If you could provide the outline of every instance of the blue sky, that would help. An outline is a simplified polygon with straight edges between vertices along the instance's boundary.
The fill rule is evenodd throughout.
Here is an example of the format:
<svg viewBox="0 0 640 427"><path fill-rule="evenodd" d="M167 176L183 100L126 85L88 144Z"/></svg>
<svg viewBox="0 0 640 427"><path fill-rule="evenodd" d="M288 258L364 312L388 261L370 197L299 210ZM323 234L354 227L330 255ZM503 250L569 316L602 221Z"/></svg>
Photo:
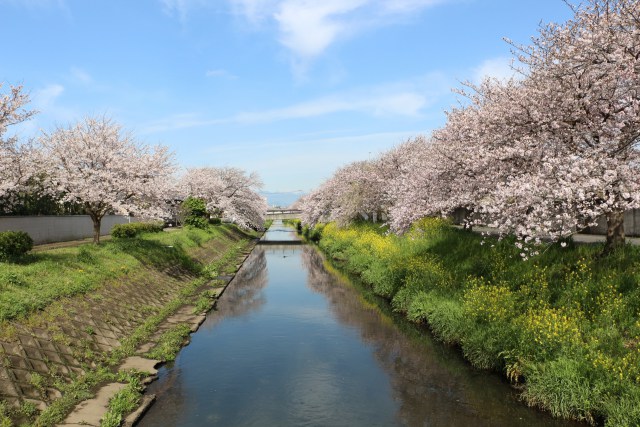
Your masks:
<svg viewBox="0 0 640 427"><path fill-rule="evenodd" d="M337 167L352 161L370 158L419 133L427 133L445 123L445 110L457 102L451 90L465 80L478 81L483 75L506 76L509 72L510 47L501 37L525 43L536 34L539 22L563 22L572 14L562 0L88 0L0 0L0 35L3 41L0 83L23 84L32 97L31 107L40 111L33 120L14 129L24 138L36 136L39 130L72 123L86 115L108 114L146 143L169 145L181 167L212 166L235 166L261 174L267 191L309 191L330 176Z"/></svg>

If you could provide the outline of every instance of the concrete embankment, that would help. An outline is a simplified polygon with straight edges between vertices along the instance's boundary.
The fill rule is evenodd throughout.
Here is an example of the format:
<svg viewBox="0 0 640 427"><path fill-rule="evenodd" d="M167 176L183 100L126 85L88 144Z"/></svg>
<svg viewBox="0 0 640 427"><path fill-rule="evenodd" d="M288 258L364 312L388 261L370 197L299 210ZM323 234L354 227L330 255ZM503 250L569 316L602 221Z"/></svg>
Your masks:
<svg viewBox="0 0 640 427"><path fill-rule="evenodd" d="M237 230L227 230L223 239L215 238L190 251L190 256L201 265L215 265L216 276L199 275L176 267L162 270L144 266L128 279L105 284L95 291L57 301L28 317L3 324L0 333L0 413L4 425L10 419L17 425L102 425L109 399L127 386L128 379L144 385L155 373L155 367L161 361L148 358L148 354L157 354L156 347L161 344L164 336L179 325L187 325L187 331L195 331L204 320L206 312L214 306L215 302L256 244L256 239ZM148 397L142 400L143 404L150 402ZM146 371L150 376L137 373Z"/></svg>

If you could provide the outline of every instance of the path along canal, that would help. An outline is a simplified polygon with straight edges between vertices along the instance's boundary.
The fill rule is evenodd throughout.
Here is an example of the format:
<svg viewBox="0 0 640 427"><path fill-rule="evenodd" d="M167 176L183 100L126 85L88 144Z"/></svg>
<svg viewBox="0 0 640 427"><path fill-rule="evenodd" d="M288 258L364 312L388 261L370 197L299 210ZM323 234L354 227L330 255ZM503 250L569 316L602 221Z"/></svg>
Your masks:
<svg viewBox="0 0 640 427"><path fill-rule="evenodd" d="M257 245L203 325L191 338L191 344L182 350L174 363L160 369L158 381L151 385L148 392L157 394L157 400L138 425L143 427L182 426L348 426L553 426L570 425L524 406L507 384L494 375L471 368L456 351L433 340L426 332L397 319L363 297L356 287L325 268L322 257L314 247L292 244ZM269 242L298 240L296 234L277 221L264 236Z"/></svg>

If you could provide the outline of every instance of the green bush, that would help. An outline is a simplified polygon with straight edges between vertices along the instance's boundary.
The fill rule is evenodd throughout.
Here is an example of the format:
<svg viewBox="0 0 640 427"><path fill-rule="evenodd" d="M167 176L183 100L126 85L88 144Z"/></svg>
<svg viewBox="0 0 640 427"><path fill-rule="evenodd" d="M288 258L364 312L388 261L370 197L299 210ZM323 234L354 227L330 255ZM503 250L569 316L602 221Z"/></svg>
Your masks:
<svg viewBox="0 0 640 427"><path fill-rule="evenodd" d="M185 218L184 224L189 227L198 228L203 230L207 228L209 223L207 218L194 216L187 216L189 217Z"/></svg>
<svg viewBox="0 0 640 427"><path fill-rule="evenodd" d="M4 232L0 232L0 260L9 260L18 258L24 255L32 249L33 245L33 240L26 232L20 231L6 231Z"/></svg>
<svg viewBox="0 0 640 427"><path fill-rule="evenodd" d="M114 226L111 232L111 235L116 238L131 238L135 237L141 233L152 233L159 232L163 231L164 226L162 222L152 222L150 223L136 223L118 224Z"/></svg>
<svg viewBox="0 0 640 427"><path fill-rule="evenodd" d="M323 228L324 228L324 224L317 224L314 228L310 228L306 226L303 229L303 233L304 237L313 242L317 243L321 240Z"/></svg>
<svg viewBox="0 0 640 427"><path fill-rule="evenodd" d="M220 225L222 222L221 218L210 218L209 220L209 224L214 225Z"/></svg>
<svg viewBox="0 0 640 427"><path fill-rule="evenodd" d="M209 222L209 214L207 211L205 201L199 198L189 197L182 202L181 207L184 214L184 224L188 226L203 229L207 229Z"/></svg>

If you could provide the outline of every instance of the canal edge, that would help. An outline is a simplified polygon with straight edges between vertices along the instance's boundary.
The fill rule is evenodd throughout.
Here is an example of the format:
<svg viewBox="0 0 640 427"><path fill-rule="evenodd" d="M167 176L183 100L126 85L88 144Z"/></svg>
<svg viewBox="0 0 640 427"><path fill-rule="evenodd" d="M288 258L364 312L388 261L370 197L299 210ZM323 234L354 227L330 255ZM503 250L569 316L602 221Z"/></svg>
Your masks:
<svg viewBox="0 0 640 427"><path fill-rule="evenodd" d="M201 286L191 298L191 303L184 304L179 307L159 324L149 340L138 346L135 351L134 355L123 360L115 371L119 372L141 372L147 374L141 381L142 386L140 402L135 409L123 417L122 426L131 427L135 425L155 402L157 396L144 394L148 386L158 378L158 369L167 363L160 360L150 359L143 356L157 344L156 339L164 332L178 325L189 325L189 333L181 343L176 355L185 347L190 344L191 334L195 333L206 319L208 314L215 309L217 302L239 271L260 241L260 238L251 239L235 262L235 270L232 274L214 277ZM116 382L104 385L97 390L94 397L78 403L62 422L56 425L69 427L82 425L98 427L108 411L110 400L126 386L122 383ZM193 302L207 291L213 291L213 297L206 309L198 313L193 313L194 306ZM212 287L212 284L223 282L221 286Z"/></svg>

